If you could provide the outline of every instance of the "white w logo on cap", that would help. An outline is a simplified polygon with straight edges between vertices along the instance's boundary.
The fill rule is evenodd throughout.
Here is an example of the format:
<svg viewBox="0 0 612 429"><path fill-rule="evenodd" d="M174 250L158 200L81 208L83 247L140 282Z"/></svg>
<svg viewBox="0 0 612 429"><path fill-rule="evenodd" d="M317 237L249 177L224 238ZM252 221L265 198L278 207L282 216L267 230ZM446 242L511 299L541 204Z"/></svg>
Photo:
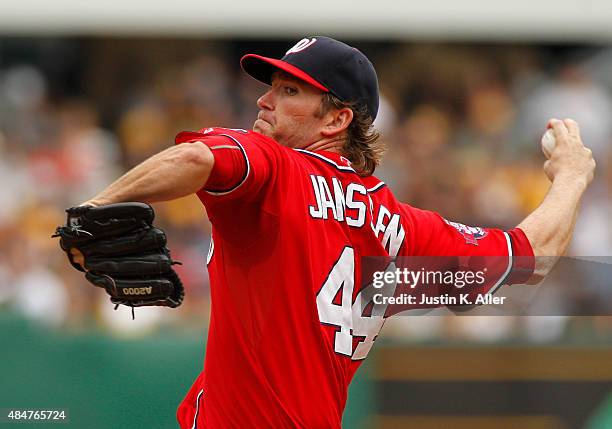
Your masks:
<svg viewBox="0 0 612 429"><path fill-rule="evenodd" d="M309 38L304 38L298 42L291 48L287 51L285 55L292 53L296 53L302 51L310 46L316 42L317 40L316 38L308 39Z"/></svg>

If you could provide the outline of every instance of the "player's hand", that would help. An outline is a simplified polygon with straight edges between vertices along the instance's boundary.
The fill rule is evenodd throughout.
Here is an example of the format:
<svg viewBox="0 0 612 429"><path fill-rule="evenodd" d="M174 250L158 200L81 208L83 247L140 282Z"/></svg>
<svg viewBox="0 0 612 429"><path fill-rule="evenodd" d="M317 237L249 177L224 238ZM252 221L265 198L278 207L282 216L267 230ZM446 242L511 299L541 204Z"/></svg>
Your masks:
<svg viewBox="0 0 612 429"><path fill-rule="evenodd" d="M73 258L73 261L78 264L85 269L86 265L85 262L85 258L83 254L83 253L76 248L72 248L71 247L70 252Z"/></svg>
<svg viewBox="0 0 612 429"><path fill-rule="evenodd" d="M584 146L580 136L580 132L578 123L571 119L560 120L554 118L548 121L547 128L553 129L556 142L556 146L552 152L550 159L545 162L544 166L544 170L548 178L552 181L561 180L579 183L586 187L592 181L596 165L591 150Z"/></svg>

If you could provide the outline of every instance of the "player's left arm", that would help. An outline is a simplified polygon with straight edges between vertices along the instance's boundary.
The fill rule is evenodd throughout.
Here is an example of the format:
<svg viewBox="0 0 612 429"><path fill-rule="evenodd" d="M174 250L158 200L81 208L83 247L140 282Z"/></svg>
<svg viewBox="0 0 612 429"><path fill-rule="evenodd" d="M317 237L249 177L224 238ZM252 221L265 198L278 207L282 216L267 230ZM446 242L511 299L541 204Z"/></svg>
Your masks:
<svg viewBox="0 0 612 429"><path fill-rule="evenodd" d="M541 205L521 222L519 226L525 233L533 247L536 260L534 274L528 283L535 284L542 280L552 269L560 256L565 253L570 242L576 221L580 200L594 176L595 164L591 150L585 147L581 139L578 123L570 119L561 120L551 119L548 125L554 132L556 145L549 158L544 165L544 171L552 183L550 188Z"/></svg>
<svg viewBox="0 0 612 429"><path fill-rule="evenodd" d="M412 207L406 204L401 204L402 216L407 236L406 247L401 250L399 256L415 256L439 258L440 262L444 261L451 262L456 258L460 258L464 261L471 261L479 265L488 265L487 286L481 292L493 291L503 284L521 284L526 282L532 275L534 268L534 256L533 249L524 231L520 227L507 230L470 226L447 220L437 213Z"/></svg>
<svg viewBox="0 0 612 429"><path fill-rule="evenodd" d="M572 235L581 198L593 177L595 165L591 151L583 145L576 122L569 119L562 121L554 119L549 122L549 127L554 130L557 144L550 158L544 165L544 171L552 182L550 190L539 207L529 215L515 228L507 231L491 228L475 228L452 222L448 222L436 213L413 208L407 205L402 205L407 233L414 235L406 250L408 255L444 256L448 255L465 256L495 256L508 255L511 268L503 284L523 283L534 284L538 283L551 271L559 257L565 253Z"/></svg>

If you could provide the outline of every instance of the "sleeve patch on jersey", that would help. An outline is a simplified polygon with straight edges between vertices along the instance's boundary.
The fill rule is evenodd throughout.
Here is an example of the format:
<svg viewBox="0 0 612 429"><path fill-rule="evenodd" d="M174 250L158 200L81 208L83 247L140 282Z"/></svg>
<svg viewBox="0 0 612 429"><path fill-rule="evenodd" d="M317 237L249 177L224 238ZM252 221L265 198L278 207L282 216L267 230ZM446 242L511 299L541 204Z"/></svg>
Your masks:
<svg viewBox="0 0 612 429"><path fill-rule="evenodd" d="M480 227L467 226L463 224L449 221L445 219L444 220L446 223L454 228L463 236L466 241L466 244L478 245L478 240L479 240L487 236L487 231Z"/></svg>

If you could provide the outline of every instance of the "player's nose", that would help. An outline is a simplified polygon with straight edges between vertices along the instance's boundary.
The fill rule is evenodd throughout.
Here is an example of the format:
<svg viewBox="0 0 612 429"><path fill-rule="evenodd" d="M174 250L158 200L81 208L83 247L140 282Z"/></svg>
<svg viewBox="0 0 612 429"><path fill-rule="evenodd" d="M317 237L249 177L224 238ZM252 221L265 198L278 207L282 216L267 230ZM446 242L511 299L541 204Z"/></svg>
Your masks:
<svg viewBox="0 0 612 429"><path fill-rule="evenodd" d="M259 97L257 101L257 105L260 109L265 110L273 110L273 100L272 89L271 89L267 91L263 94L263 95Z"/></svg>

